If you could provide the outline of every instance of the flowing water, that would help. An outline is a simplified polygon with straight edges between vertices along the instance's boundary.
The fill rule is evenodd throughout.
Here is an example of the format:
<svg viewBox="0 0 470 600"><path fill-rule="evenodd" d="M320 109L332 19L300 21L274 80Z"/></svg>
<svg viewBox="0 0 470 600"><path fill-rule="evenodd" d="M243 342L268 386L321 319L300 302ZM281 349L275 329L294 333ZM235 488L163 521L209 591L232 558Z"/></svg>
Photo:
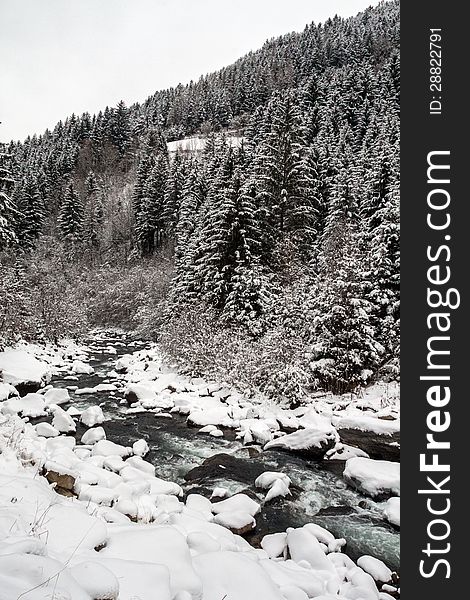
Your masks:
<svg viewBox="0 0 470 600"><path fill-rule="evenodd" d="M377 503L348 487L340 475L345 463L311 462L289 453L272 450L263 453L258 447L245 447L236 439L233 431L226 430L224 439L198 434L196 429L187 426L185 419L176 414L171 418L158 416L150 412L127 414L128 407L119 391L75 396L74 406L80 409L99 403L108 420L103 424L109 440L129 446L137 439L146 438L151 451L146 458L155 465L157 476L180 484L186 493L192 491L209 496L215 487L226 487L232 493L244 491L261 502L265 494L254 488L254 479L264 471L283 471L292 479L292 496L286 499L278 499L264 506L257 518L257 528L247 539L255 546L264 535L313 522L326 528L337 537L344 537L347 541L344 551L354 559L366 553L384 561L393 570L399 570L399 532L382 519L383 504ZM51 383L56 387L93 387L108 380L109 374L119 356L145 348L145 343L130 342L123 336L100 333L89 340L91 364L95 370L94 375L78 375L76 381L57 375ZM219 455L213 464L191 472L215 455ZM107 346L114 346L118 355L106 353ZM77 428L77 439L86 431L80 424Z"/></svg>

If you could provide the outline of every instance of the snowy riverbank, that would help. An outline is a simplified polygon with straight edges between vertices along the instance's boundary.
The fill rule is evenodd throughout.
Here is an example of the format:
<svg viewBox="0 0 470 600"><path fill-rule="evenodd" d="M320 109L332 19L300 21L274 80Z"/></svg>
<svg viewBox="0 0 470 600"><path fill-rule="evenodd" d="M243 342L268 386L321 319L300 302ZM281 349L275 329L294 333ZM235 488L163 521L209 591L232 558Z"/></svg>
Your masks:
<svg viewBox="0 0 470 600"><path fill-rule="evenodd" d="M213 382L185 378L164 364L156 346L116 359L116 343L110 347L105 336L98 335L88 349L69 344L60 348L31 346L0 353L5 384L0 384L0 583L0 598L10 600L31 589L23 598L49 598L54 589L68 599L126 599L219 600L225 596L231 600L267 599L304 600L308 598L381 599L397 596L388 568L371 557L362 557L356 564L341 551L347 541L338 539L314 523L263 537L260 548L251 547L242 536L253 528L268 502L290 493L288 473L264 473L255 482L266 495L262 503L241 492L230 496L228 490L214 489L211 500L195 493L182 497L180 485L155 476L155 466L144 459L149 446L144 439L127 446L106 439L103 410L98 405L82 410L75 407L90 390L77 386L80 376L94 369L89 358L95 344L104 350L114 364L92 392L99 395L125 395L123 410L132 416L144 411L169 419L178 413L210 439L222 438L232 430L245 444L284 449L320 460L346 460L345 481L372 497L391 498L385 505L386 518L396 526L399 522L399 482L396 463L369 459L363 451L340 443L341 430L366 431L390 440L392 449L399 425L392 393L385 397L373 389L361 398L315 398L311 405L292 411L269 406ZM38 392L18 398L11 382L17 385L38 383ZM52 375L68 378L70 389L47 387ZM72 435L79 421L86 429L78 443ZM12 352L23 352L22 359L12 363ZM248 575L242 581L238 574L241 569Z"/></svg>

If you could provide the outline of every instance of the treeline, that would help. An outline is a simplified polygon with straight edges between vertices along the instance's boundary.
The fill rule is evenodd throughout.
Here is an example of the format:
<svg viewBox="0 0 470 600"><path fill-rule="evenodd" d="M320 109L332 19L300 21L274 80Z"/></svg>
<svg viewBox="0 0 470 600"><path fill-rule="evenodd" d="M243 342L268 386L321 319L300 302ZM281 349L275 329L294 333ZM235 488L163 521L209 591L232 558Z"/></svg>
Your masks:
<svg viewBox="0 0 470 600"><path fill-rule="evenodd" d="M392 1L347 20L337 18L269 42L230 67L185 86L157 93L145 103L128 108L122 103L95 116L72 117L44 135L4 149L0 204L0 245L33 254L41 238L55 240L71 263L102 270L118 256L125 259L130 271L157 264L165 281L155 296L143 284L131 320L144 334L158 338L176 357L197 368L262 389L267 394L292 400L318 387L343 393L379 375L396 376L399 332L399 98L398 3ZM197 131L206 134L205 149L199 153L168 153L166 141ZM236 129L240 137L232 138L229 130ZM109 297L116 293L109 284Z"/></svg>

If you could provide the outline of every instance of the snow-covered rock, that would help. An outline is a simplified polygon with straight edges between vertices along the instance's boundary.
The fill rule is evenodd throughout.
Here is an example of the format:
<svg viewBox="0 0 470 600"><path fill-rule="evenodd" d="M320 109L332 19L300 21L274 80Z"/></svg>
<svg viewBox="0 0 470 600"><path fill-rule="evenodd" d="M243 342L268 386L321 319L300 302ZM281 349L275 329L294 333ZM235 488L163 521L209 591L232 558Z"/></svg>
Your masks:
<svg viewBox="0 0 470 600"><path fill-rule="evenodd" d="M245 494L237 494L235 495L216 503L212 505L212 512L217 515L223 513L232 513L234 512L247 514L253 517L260 512L261 508L258 503Z"/></svg>
<svg viewBox="0 0 470 600"><path fill-rule="evenodd" d="M13 385L18 390L21 395L30 392L34 392L50 381L51 376L51 370L48 364L39 360L34 356L26 351L21 349L16 349L8 348L0 353L0 372L4 383Z"/></svg>
<svg viewBox="0 0 470 600"><path fill-rule="evenodd" d="M1 403L0 406L0 411L5 415L20 415L24 417L35 418L43 416L47 414L45 401L43 395L36 393L29 393L22 397L14 397Z"/></svg>
<svg viewBox="0 0 470 600"><path fill-rule="evenodd" d="M72 417L66 412L58 406L52 406L51 409L53 416L52 424L59 432L63 433L76 432L76 425Z"/></svg>
<svg viewBox="0 0 470 600"><path fill-rule="evenodd" d="M400 528L400 497L392 497L387 500L384 510L384 515L387 520L393 525Z"/></svg>
<svg viewBox="0 0 470 600"><path fill-rule="evenodd" d="M80 420L82 423L88 427L93 427L102 423L106 420L102 410L100 406L95 405L89 407L81 413Z"/></svg>
<svg viewBox="0 0 470 600"><path fill-rule="evenodd" d="M372 497L382 497L392 495L400 495L400 464L395 462L376 460L360 457L356 457L348 460L343 473L344 479L352 486Z"/></svg>
<svg viewBox="0 0 470 600"><path fill-rule="evenodd" d="M36 432L38 435L46 438L55 437L59 436L60 433L59 430L54 427L50 424L46 422L42 422L35 425Z"/></svg>
<svg viewBox="0 0 470 600"><path fill-rule="evenodd" d="M71 371L75 374L89 374L89 375L94 373L94 368L90 365L84 362L79 360L75 360L74 362L73 360Z"/></svg>
<svg viewBox="0 0 470 600"><path fill-rule="evenodd" d="M385 583L391 581L392 577L392 572L383 562L372 556L365 555L360 557L357 561L357 565L361 568L373 578L376 582Z"/></svg>
<svg viewBox="0 0 470 600"><path fill-rule="evenodd" d="M309 457L309 459L316 460L323 458L325 454L335 446L337 439L337 435L334 429L330 429L326 431L310 429L302 429L275 439L267 443L264 447L265 451L274 448L278 448L302 454Z"/></svg>
<svg viewBox="0 0 470 600"><path fill-rule="evenodd" d="M92 427L82 435L81 440L82 444L92 445L102 440L106 440L106 435L105 430L101 427Z"/></svg>
<svg viewBox="0 0 470 600"><path fill-rule="evenodd" d="M65 404L71 401L69 393L67 389L59 388L52 388L48 389L44 395L44 398L47 405L55 404L56 405L60 405Z"/></svg>
<svg viewBox="0 0 470 600"><path fill-rule="evenodd" d="M133 443L132 448L134 455L141 457L144 457L149 452L149 448L148 444L145 439L140 439Z"/></svg>

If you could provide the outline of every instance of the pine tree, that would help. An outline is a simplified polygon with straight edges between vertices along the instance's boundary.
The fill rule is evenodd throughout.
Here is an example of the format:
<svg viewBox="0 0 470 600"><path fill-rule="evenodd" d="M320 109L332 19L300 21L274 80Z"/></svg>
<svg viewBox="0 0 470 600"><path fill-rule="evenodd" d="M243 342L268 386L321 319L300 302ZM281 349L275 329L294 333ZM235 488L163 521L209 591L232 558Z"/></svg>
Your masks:
<svg viewBox="0 0 470 600"><path fill-rule="evenodd" d="M14 182L6 165L8 156L4 149L3 145L0 145L0 251L11 244L15 243L17 240L15 232L15 221L19 216L11 198L11 192Z"/></svg>
<svg viewBox="0 0 470 600"><path fill-rule="evenodd" d="M152 254L162 245L165 230L163 213L164 207L164 197L168 168L167 157L160 154L156 158L153 166L150 171L142 189L142 195L140 199L138 212L136 214L136 236L138 245L143 256L147 256Z"/></svg>
<svg viewBox="0 0 470 600"><path fill-rule="evenodd" d="M21 213L21 217L17 221L17 236L22 247L26 249L31 249L39 238L44 223L45 213L43 202L38 187L36 179L28 175L15 192L16 201Z"/></svg>
<svg viewBox="0 0 470 600"><path fill-rule="evenodd" d="M102 227L104 220L104 213L103 206L97 179L93 171L90 171L85 182L85 191L86 197L84 210L83 229L83 239L89 248L99 248L102 234Z"/></svg>
<svg viewBox="0 0 470 600"><path fill-rule="evenodd" d="M58 225L64 241L67 247L72 248L82 240L84 221L84 215L82 202L71 181L67 187L60 210L58 220Z"/></svg>

